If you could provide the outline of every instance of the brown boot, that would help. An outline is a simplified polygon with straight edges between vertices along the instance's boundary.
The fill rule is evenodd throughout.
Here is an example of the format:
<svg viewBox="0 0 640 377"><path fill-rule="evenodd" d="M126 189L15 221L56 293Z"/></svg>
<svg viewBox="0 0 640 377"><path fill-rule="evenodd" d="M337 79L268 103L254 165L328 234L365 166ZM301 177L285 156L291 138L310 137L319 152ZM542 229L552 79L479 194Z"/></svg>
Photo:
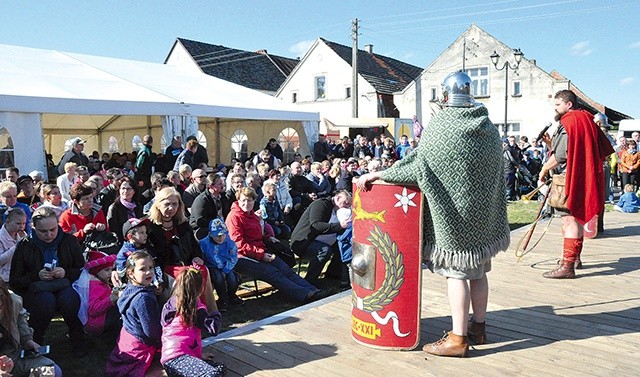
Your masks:
<svg viewBox="0 0 640 377"><path fill-rule="evenodd" d="M547 278L558 279L571 279L575 278L574 262L570 262L565 260L563 260L557 268L553 270L543 273L543 277Z"/></svg>
<svg viewBox="0 0 640 377"><path fill-rule="evenodd" d="M432 355L442 356L465 357L469 347L468 341L468 337L454 334L450 331L444 335L441 339L436 342L424 345L422 350Z"/></svg>
<svg viewBox="0 0 640 377"><path fill-rule="evenodd" d="M475 322L473 318L471 318L468 328L467 334L470 341L477 345L485 344L487 340L486 331L486 327L485 322Z"/></svg>
<svg viewBox="0 0 640 377"><path fill-rule="evenodd" d="M578 257L574 263L574 269L576 270L583 269L583 265L580 259ZM557 265L560 265L562 261L563 260L558 260L557 263Z"/></svg>

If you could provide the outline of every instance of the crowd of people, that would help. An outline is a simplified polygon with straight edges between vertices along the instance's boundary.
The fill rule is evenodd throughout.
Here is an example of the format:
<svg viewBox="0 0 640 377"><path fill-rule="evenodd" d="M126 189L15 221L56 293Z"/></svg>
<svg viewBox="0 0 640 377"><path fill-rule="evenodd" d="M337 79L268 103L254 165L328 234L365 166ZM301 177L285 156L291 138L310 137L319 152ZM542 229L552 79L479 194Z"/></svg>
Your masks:
<svg viewBox="0 0 640 377"><path fill-rule="evenodd" d="M118 342L110 356L106 371L109 376L144 375L155 353L160 351L162 365L174 375L188 375L195 370L220 371L224 368L205 357L203 364L201 347L185 352L185 344L199 341L200 328L215 334L219 331L221 314L245 303L236 293L242 276L265 281L291 299L301 303L313 302L350 287L349 266L351 259L351 202L352 180L365 173L384 170L406 156L418 145L404 135L396 147L394 138L343 138L334 144L322 134L308 157L296 153L291 162L284 160L282 147L273 139L246 160L232 159L228 165L209 166L206 149L190 136L184 145L177 136L161 155L153 152L153 138L147 134L138 153L84 154L84 140L76 137L57 165L48 167L49 181L44 181L42 172L21 173L19 167L9 167L0 186L0 278L0 305L13 305L20 331L30 331L29 336L20 334L21 343L0 348L13 363L13 375L23 375L33 368L52 368L58 376L61 368L42 355L25 363L16 354L20 348L37 349L45 340L50 321L59 314L65 320L75 357L87 354L86 337L119 330ZM299 261L309 261L306 273L299 274ZM335 280L336 284L320 284L322 278Z"/></svg>
<svg viewBox="0 0 640 377"><path fill-rule="evenodd" d="M69 338L76 357L86 355L86 337L119 330L117 343L105 368L108 376L143 376L157 352L161 353L161 363L170 375L189 375L198 371L218 375L225 367L213 361L211 355L202 355L200 330L218 334L222 313L245 304L237 293L242 276L265 281L291 299L306 304L350 287L351 237L351 194L353 182L364 190L368 181L417 182L426 193L433 188L420 180L421 161L445 158L425 147L414 152L418 142L403 135L397 145L391 137L345 137L333 142L321 134L310 156L295 155L290 163L275 139L269 140L263 149L243 160L232 159L228 165L209 166L206 149L190 136L184 145L177 136L161 155L153 152L153 138L147 134L138 153L84 154L84 140L76 138L55 169L60 174L44 182L42 173L35 171L22 176L18 167L8 168L0 185L0 278L0 304L9 317L0 331L20 332L20 342L4 343L0 349L17 376L36 368L51 368L58 376L62 371L53 361L41 356L24 361L17 356L21 348L37 349L43 343L52 318L61 315L69 329ZM544 179L550 164L547 141L511 137L502 140L502 158L505 187L505 197L512 200ZM629 140L620 137L615 152L606 160L602 171L611 178L606 198L613 201L613 188L619 181L626 194L619 204L620 210L637 211L637 172L640 162L636 149L638 132ZM449 282L471 280L471 296L487 290L483 269L473 264L464 278L456 277ZM483 264L509 243L502 233L486 241L491 255L481 257ZM454 329L449 336L467 332L463 306L455 312ZM480 309L472 318L469 331L484 334L484 314ZM504 221L500 199L491 197L496 209L496 221ZM322 278L340 281L336 288L320 289ZM309 262L303 277L294 268L301 261ZM426 352L444 353L440 343L433 343ZM451 278L452 271L436 266L437 272ZM450 287L454 291L469 294L464 285ZM450 106L451 113L468 106ZM485 123L486 114L472 114ZM450 235L442 234L438 242L445 242ZM466 353L465 342L456 353ZM477 167L477 159L464 162ZM30 314L27 322L22 305ZM479 129L492 129L483 123Z"/></svg>
<svg viewBox="0 0 640 377"><path fill-rule="evenodd" d="M639 190L640 178L640 154L638 154L638 146L640 142L640 131L633 132L630 139L622 135L616 141L610 134L610 126L605 115L597 112L593 120L600 128L616 152L607 157L603 164L603 170L605 177L605 202L616 205L615 208L624 212L637 212L638 204L634 198ZM526 136L522 136L517 139L514 135L503 139L503 152L505 181L507 185L505 194L508 200L514 201L535 189L537 184L540 172L549 155L549 148L543 141L536 138L529 140ZM616 201L616 192L620 192L620 198L626 193L634 193L626 196L623 202Z"/></svg>

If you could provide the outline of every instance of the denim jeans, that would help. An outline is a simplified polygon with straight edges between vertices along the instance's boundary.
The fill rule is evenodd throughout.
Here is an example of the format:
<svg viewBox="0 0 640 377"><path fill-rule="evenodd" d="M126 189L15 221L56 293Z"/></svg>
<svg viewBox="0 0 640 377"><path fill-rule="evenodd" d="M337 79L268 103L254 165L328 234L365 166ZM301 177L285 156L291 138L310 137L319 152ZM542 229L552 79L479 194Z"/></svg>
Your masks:
<svg viewBox="0 0 640 377"><path fill-rule="evenodd" d="M71 341L76 337L80 337L83 333L82 324L78 317L78 312L80 304L80 299L78 293L71 286L56 292L47 292L47 291L35 293L28 291L23 295L24 306L30 314L29 319L29 324L34 330L34 339L37 343L44 344L43 340L46 330L54 316L58 313L61 314L66 324L69 328Z"/></svg>
<svg viewBox="0 0 640 377"><path fill-rule="evenodd" d="M212 267L208 267L211 278L213 284L220 301L224 304L229 304L231 298L235 296L239 285L239 281L237 275L233 270L226 274L221 270L217 268Z"/></svg>
<svg viewBox="0 0 640 377"><path fill-rule="evenodd" d="M238 258L235 270L242 274L250 276L268 283L296 301L304 302L311 292L315 292L317 288L303 279L297 274L280 258L278 256L271 262L258 261L246 258Z"/></svg>
<svg viewBox="0 0 640 377"><path fill-rule="evenodd" d="M303 259L308 259L309 263L305 280L313 284L317 283L318 278L324 267L331 257L332 254L338 250L338 244L329 245L323 242L314 240L310 243L305 252L300 255Z"/></svg>

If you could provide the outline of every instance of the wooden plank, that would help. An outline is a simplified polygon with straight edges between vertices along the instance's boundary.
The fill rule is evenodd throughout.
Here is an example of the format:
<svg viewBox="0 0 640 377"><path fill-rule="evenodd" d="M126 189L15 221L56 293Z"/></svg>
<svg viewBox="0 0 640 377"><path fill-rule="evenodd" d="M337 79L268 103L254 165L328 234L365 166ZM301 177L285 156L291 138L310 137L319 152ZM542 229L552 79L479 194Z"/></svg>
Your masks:
<svg viewBox="0 0 640 377"><path fill-rule="evenodd" d="M467 372L484 376L633 375L640 369L640 358L635 357L640 346L640 295L636 294L640 273L640 258L636 255L640 242L640 217L608 212L606 216L606 237L585 241L583 259L586 269L577 271L578 279L562 281L541 278L541 273L554 267L562 248L561 222L555 219L544 239L536 249L517 262L511 250L494 258L493 271L489 274L490 296L487 316L489 344L473 347L467 359L454 359L431 356L421 351L421 345L438 340L451 326L445 279L426 271L423 276L421 341L416 350L403 352L378 350L357 344L350 336L351 296L347 291L338 298L292 311L262 325L254 324L243 333L242 329L236 329L232 338L219 341L210 346L221 362L225 362L233 375L279 376L324 375L340 376L421 375L456 375ZM512 232L512 247L523 232Z"/></svg>

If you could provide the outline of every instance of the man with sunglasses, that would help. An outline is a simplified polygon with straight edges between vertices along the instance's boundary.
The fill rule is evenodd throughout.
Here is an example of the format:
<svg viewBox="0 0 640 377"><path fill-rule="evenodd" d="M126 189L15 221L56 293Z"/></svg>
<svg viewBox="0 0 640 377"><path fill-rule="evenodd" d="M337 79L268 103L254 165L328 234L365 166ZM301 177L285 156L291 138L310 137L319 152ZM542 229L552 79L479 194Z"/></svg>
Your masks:
<svg viewBox="0 0 640 377"><path fill-rule="evenodd" d="M207 176L204 170L200 169L195 169L192 173L190 180L190 185L187 187L182 195L182 199L186 208L187 208L189 211L195 199L200 193L204 192L206 185L206 180Z"/></svg>

